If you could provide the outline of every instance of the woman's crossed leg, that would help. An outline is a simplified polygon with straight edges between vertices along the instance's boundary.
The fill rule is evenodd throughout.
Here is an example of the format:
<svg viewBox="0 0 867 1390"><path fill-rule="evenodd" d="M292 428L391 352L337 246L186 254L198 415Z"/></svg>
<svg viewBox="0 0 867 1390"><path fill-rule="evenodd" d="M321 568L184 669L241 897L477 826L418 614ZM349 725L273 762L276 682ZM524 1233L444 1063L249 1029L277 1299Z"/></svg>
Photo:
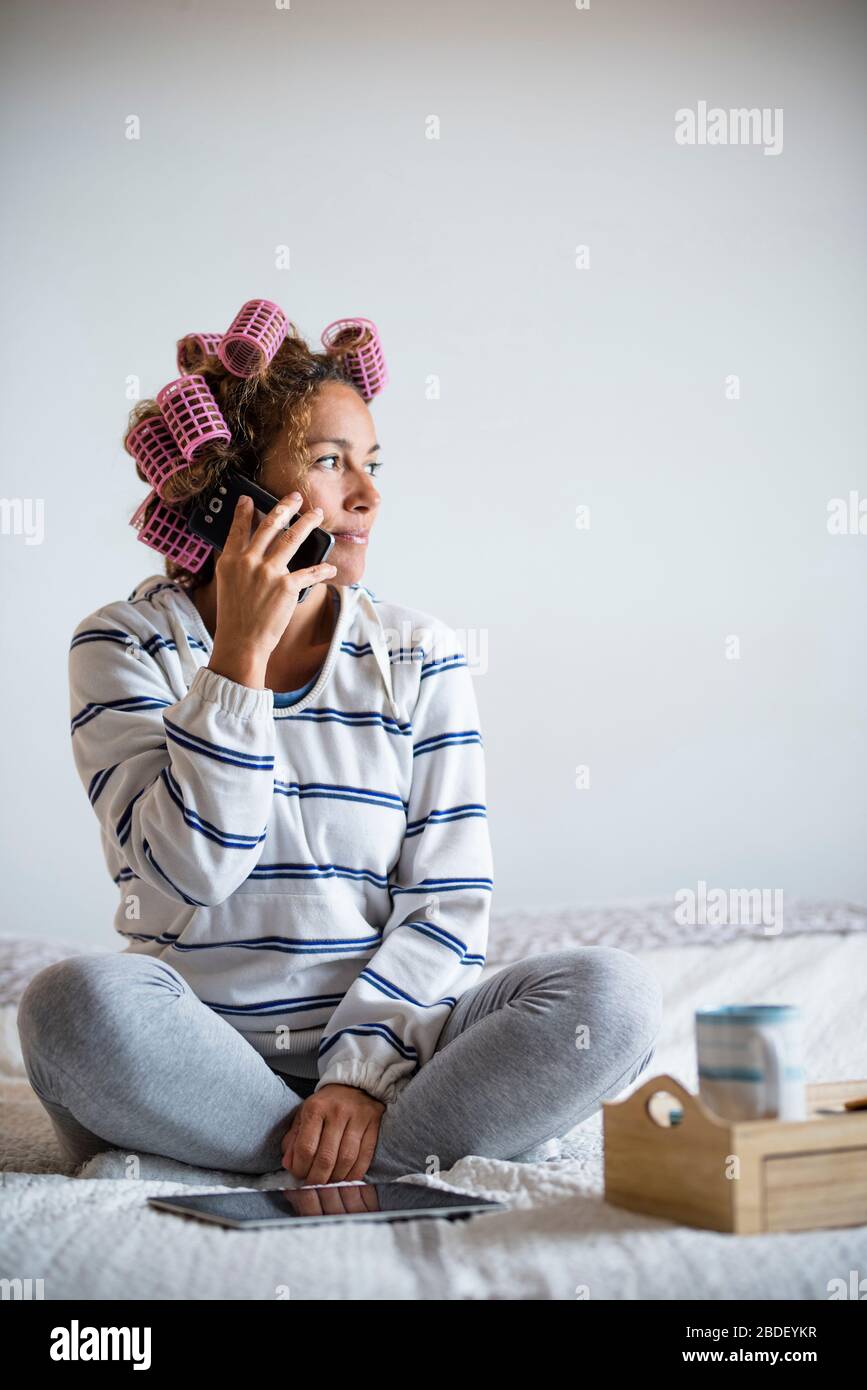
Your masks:
<svg viewBox="0 0 867 1390"><path fill-rule="evenodd" d="M160 958L140 953L72 957L47 967L30 982L19 1005L18 1028L28 1078L51 1119L64 1153L77 1165L106 1148L161 1154L199 1167L248 1173L271 1173L281 1169L281 1142L295 1110L316 1083L280 1074L229 1023L199 999L176 969ZM650 1061L661 1020L661 991L655 976L630 954L612 948L588 947L536 955L493 974L462 994L445 1022L434 1054L384 1111L368 1179L373 1181L449 1167L466 1153L508 1159L568 1130L631 1082Z"/></svg>

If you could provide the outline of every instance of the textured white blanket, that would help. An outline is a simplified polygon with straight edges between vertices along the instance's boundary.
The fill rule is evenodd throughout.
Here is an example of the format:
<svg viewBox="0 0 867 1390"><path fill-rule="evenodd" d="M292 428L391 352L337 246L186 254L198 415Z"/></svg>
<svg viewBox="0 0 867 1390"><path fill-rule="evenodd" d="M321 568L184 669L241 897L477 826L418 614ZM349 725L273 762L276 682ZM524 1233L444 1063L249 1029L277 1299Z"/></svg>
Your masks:
<svg viewBox="0 0 867 1390"><path fill-rule="evenodd" d="M558 1159L530 1165L468 1157L429 1183L500 1198L511 1210L460 1222L439 1221L235 1232L148 1209L144 1197L172 1192L286 1185L285 1172L258 1178L199 1170L144 1154L137 1173L118 1150L99 1154L73 1177L65 1173L50 1126L23 1073L15 1025L15 998L33 969L67 951L41 947L36 959L0 950L0 1096L3 1106L0 1277L44 1278L46 1298L265 1299L288 1296L304 1299L718 1299L824 1299L831 1280L867 1275L867 1226L772 1236L733 1237L676 1226L613 1208L602 1199L601 1114L572 1130ZM745 1000L801 1002L805 1009L809 1080L867 1078L867 1035L864 1024L867 935L863 910L837 905L804 905L790 912L781 936L765 936L757 929L673 929L668 911L648 903L604 911L505 916L497 920L489 971L522 956L568 944L617 944L636 952L658 973L666 992L666 1020L651 1073L670 1072L694 1091L697 1083L692 1040L692 1011L702 1003ZM641 945L642 924L655 946Z"/></svg>

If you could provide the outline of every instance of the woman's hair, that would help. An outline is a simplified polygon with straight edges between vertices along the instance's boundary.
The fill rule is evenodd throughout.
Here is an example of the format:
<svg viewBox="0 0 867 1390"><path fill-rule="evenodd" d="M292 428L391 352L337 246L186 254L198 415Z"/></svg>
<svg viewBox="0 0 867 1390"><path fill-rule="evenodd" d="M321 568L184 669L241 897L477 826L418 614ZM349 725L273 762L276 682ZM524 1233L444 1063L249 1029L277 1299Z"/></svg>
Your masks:
<svg viewBox="0 0 867 1390"><path fill-rule="evenodd" d="M257 479L268 451L278 437L285 434L290 460L294 462L297 485L302 488L309 464L305 446L314 397L323 384L332 381L348 384L363 398L342 362L357 336L351 329L330 348L329 352L313 352L291 323L287 335L271 361L252 377L240 378L228 372L216 355L195 359L195 344L183 339L186 367L204 378L219 406L232 438L202 447L191 464L172 475L163 486L163 500L170 505L184 503L213 487L230 465L252 480ZM191 591L212 579L216 557L213 551L195 574L167 558L164 573ZM155 399L140 400L132 410L123 437L124 447L133 428L146 418L161 413ZM148 481L137 462L136 471L141 481Z"/></svg>

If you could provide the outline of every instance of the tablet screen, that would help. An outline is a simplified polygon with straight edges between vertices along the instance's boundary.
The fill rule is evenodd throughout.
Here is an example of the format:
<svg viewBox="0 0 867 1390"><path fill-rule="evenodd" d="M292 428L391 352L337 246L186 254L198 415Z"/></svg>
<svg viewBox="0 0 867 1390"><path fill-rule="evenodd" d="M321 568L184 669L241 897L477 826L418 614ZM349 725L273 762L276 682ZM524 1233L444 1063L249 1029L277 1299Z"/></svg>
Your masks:
<svg viewBox="0 0 867 1390"><path fill-rule="evenodd" d="M231 1193L199 1194L147 1199L151 1205L180 1214L235 1226L263 1225L304 1219L320 1221L338 1219L399 1219L411 1216L453 1215L505 1209L502 1204L478 1197L410 1183L392 1182L377 1184L338 1184L265 1190L241 1190Z"/></svg>

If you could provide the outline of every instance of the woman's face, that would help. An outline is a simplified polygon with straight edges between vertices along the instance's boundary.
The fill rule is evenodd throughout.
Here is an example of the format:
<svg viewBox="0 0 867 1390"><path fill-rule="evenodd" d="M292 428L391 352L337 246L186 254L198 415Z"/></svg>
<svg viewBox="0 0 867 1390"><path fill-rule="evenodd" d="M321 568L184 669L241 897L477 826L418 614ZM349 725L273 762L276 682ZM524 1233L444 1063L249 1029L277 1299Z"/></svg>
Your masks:
<svg viewBox="0 0 867 1390"><path fill-rule="evenodd" d="M323 507L321 527L334 535L335 543L327 559L338 569L333 582L341 585L359 582L364 572L368 540L381 500L373 479L379 468L378 451L372 415L355 390L338 382L329 382L320 387L314 398L306 444L310 465L305 479L300 482L287 456L286 442L280 439L267 454L261 476L261 485L276 496L283 496L295 487L304 495L306 506Z"/></svg>

